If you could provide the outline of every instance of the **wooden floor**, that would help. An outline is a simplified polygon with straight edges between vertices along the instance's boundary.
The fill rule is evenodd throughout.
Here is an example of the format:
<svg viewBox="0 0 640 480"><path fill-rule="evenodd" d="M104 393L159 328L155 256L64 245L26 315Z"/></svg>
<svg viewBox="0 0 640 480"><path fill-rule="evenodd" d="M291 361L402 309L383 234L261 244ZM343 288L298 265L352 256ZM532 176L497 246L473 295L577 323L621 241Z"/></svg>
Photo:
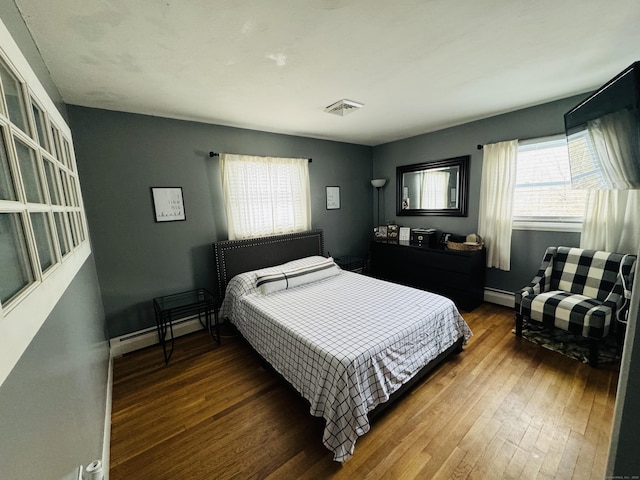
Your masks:
<svg viewBox="0 0 640 480"><path fill-rule="evenodd" d="M309 416L307 404L289 387L261 365L255 353L237 338L225 338L219 348L202 332L179 338L170 364L165 368L160 347L156 346L115 359L111 447L111 480L261 478L358 479L362 478L479 479L600 479L604 478L618 371L614 364L595 369L517 338L512 334L513 316L511 309L487 304L463 315L475 333L463 351L418 385L372 423L371 431L358 440L353 458L341 465L332 461L332 455L322 444L323 421Z"/></svg>

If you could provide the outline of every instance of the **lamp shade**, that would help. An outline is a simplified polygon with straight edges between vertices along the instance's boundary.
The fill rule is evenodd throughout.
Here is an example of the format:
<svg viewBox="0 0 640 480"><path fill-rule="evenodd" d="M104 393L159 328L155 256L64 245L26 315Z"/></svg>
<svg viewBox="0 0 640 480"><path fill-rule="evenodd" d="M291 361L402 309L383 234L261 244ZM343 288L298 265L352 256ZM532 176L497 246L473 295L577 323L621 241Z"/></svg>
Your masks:
<svg viewBox="0 0 640 480"><path fill-rule="evenodd" d="M374 187L379 188L385 185L386 181L385 177L380 179L375 179L371 180L371 183Z"/></svg>

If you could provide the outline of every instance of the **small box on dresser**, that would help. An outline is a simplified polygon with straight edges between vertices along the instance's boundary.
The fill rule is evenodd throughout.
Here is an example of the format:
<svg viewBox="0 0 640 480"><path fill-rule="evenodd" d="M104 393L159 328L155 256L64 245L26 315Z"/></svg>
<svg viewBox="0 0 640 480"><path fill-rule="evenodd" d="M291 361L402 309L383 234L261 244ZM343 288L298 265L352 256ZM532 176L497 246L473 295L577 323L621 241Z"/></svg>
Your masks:
<svg viewBox="0 0 640 480"><path fill-rule="evenodd" d="M438 244L436 234L436 230L431 228L429 229L415 228L410 230L410 244L423 247L436 248Z"/></svg>

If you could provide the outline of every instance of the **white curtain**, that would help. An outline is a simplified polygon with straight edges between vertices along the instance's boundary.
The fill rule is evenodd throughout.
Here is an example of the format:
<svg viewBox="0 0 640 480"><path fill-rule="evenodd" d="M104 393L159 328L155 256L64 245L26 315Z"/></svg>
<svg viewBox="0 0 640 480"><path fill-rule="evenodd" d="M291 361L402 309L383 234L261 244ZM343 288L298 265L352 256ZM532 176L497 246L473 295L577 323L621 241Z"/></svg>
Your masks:
<svg viewBox="0 0 640 480"><path fill-rule="evenodd" d="M483 145L483 165L481 183L479 211L478 233L484 240L487 251L487 267L496 267L502 270L510 271L510 259L513 203L516 175L518 140Z"/></svg>
<svg viewBox="0 0 640 480"><path fill-rule="evenodd" d="M588 197L586 210L583 222L580 244L581 248L609 251L610 252L637 254L640 236L640 190L591 190Z"/></svg>
<svg viewBox="0 0 640 480"><path fill-rule="evenodd" d="M448 192L450 172L421 172L420 204L418 208L425 209L441 209L448 208Z"/></svg>
<svg viewBox="0 0 640 480"><path fill-rule="evenodd" d="M638 174L640 170L637 166L640 161L632 144L635 140L637 134L634 130L634 124L631 111L622 110L589 122L587 128L596 152L596 161L604 179L606 189L629 189L638 188L640 181Z"/></svg>
<svg viewBox="0 0 640 480"><path fill-rule="evenodd" d="M311 215L308 159L292 158L265 157L229 154L220 154L220 164L229 240L311 230Z"/></svg>

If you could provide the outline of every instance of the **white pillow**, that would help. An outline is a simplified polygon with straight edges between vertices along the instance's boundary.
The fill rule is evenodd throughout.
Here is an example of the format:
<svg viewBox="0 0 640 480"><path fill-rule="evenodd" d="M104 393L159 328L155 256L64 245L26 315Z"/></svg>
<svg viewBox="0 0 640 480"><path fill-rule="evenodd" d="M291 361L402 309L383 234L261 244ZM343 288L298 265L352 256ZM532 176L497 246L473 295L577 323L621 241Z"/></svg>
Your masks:
<svg viewBox="0 0 640 480"><path fill-rule="evenodd" d="M267 294L320 280L340 273L340 270L331 257L304 266L284 268L280 272L262 274L257 276L256 281L256 286L263 294Z"/></svg>

